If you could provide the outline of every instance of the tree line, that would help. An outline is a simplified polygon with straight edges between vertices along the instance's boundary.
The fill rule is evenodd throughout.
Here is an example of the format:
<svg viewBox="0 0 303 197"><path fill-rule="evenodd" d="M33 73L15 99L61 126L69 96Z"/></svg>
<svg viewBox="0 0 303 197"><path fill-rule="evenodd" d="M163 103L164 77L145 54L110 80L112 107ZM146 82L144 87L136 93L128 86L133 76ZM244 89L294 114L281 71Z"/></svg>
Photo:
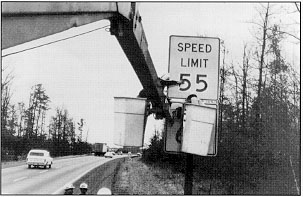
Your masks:
<svg viewBox="0 0 303 197"><path fill-rule="evenodd" d="M53 156L60 156L78 154L82 154L90 152L91 148L90 144L82 140L83 122L82 118L77 124L70 116L67 109L60 108L56 108L54 117L53 115L47 126L46 123L46 113L50 110L49 105L51 101L47 93L42 84L37 84L32 87L29 96L29 102L27 107L24 102L18 102L16 105L11 102L12 95L11 86L14 78L12 74L8 74L1 84L2 93L1 114L1 155L2 160L23 159L30 149L36 148L49 150ZM79 131L77 135L75 131Z"/></svg>

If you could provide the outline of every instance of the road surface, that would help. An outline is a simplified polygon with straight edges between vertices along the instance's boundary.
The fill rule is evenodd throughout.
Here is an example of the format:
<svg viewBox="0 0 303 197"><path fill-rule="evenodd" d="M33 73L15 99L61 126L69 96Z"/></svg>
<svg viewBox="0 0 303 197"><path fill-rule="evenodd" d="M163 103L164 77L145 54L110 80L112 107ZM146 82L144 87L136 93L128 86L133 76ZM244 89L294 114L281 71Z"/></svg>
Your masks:
<svg viewBox="0 0 303 197"><path fill-rule="evenodd" d="M26 164L19 166L6 168L2 169L1 178L1 193L4 194L53 194L57 192L64 187L65 184L75 181L82 176L92 169L110 160L110 158L99 157L93 156L81 156L81 157L61 159L60 160L55 158L52 167L44 169L42 168L34 168L28 169ZM112 159L122 157L122 156L115 155Z"/></svg>

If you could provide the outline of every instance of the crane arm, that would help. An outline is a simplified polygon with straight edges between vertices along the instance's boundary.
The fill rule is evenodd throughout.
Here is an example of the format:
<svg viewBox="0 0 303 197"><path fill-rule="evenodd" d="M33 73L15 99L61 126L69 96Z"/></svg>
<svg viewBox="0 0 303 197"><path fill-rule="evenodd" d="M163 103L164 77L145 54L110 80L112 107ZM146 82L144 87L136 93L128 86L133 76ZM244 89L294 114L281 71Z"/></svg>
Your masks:
<svg viewBox="0 0 303 197"><path fill-rule="evenodd" d="M111 34L116 37L137 75L146 93L149 100L157 110L160 118L163 116L169 116L165 99L166 97L163 92L163 87L159 80L150 55L147 40L144 31L141 17L139 14L136 3L126 2L37 2L2 2L2 49L4 49L47 36L64 31L71 28L87 24L101 20L106 19L110 20L111 24Z"/></svg>

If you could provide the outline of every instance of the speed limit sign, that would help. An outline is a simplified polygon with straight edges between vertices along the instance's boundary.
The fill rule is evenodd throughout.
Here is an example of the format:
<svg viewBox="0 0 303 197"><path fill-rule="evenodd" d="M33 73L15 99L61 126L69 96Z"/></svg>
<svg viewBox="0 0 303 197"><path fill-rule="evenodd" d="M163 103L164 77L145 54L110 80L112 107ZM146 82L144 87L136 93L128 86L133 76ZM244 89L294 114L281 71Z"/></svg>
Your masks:
<svg viewBox="0 0 303 197"><path fill-rule="evenodd" d="M170 38L169 61L169 72L171 80L181 81L181 86L169 86L168 91L168 96L171 98L187 98L189 95L194 94L200 99L211 100L217 100L219 93L219 58L220 42L219 38L200 37L184 36L178 36L172 35Z"/></svg>

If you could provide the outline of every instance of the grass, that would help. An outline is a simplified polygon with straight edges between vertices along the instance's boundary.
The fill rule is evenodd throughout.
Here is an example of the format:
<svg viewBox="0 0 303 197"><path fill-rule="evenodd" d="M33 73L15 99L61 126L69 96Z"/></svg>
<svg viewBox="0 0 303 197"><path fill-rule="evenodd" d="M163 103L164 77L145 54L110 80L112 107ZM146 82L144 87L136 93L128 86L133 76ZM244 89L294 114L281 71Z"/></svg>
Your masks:
<svg viewBox="0 0 303 197"><path fill-rule="evenodd" d="M88 185L88 189L87 193L91 195L93 195L97 194L98 190L104 187L108 188L108 189L112 190L112 183L114 178L117 173L117 171L120 167L121 163L124 163L124 158L118 158L107 162L95 168L88 173L83 176L75 182L74 181L74 185L77 187L74 191L74 194L80 194L79 185L83 182L87 183Z"/></svg>
<svg viewBox="0 0 303 197"><path fill-rule="evenodd" d="M172 165L164 162L150 163L143 163L140 158L135 158L131 160L128 160L121 164L120 168L115 176L112 191L114 195L184 195L184 174L173 169ZM253 188L250 183L250 179L243 180L236 176L229 179L223 176L218 176L217 172L212 172L204 166L195 165L193 187L193 195L235 195L233 194L242 195L258 195L267 194L265 195L274 194L278 195L285 194L297 195L296 194L285 189L292 189L288 185L279 189L285 191L278 191L276 187L281 183L275 178L272 180L261 179L257 181L259 183ZM274 172L270 174L278 174Z"/></svg>
<svg viewBox="0 0 303 197"><path fill-rule="evenodd" d="M113 194L118 195L183 195L184 174L172 172L168 165L166 169L165 165L161 167L159 166L146 164L141 161L140 158L133 158L135 159L129 160L122 164L115 178L115 181L113 189Z"/></svg>
<svg viewBox="0 0 303 197"><path fill-rule="evenodd" d="M117 173L115 178L113 190L113 194L118 195L184 195L184 173L179 172L175 170L172 165L164 162L150 163L145 163L139 158L134 158L123 163ZM194 174L193 187L193 195L224 195L228 194L226 187L226 185L222 184L221 180L202 176L202 173L207 173L197 167Z"/></svg>

